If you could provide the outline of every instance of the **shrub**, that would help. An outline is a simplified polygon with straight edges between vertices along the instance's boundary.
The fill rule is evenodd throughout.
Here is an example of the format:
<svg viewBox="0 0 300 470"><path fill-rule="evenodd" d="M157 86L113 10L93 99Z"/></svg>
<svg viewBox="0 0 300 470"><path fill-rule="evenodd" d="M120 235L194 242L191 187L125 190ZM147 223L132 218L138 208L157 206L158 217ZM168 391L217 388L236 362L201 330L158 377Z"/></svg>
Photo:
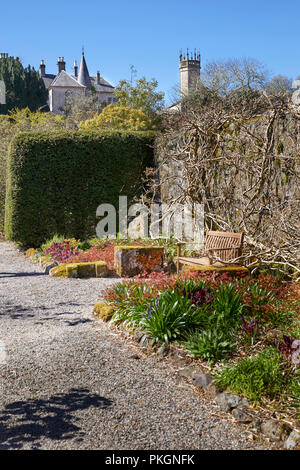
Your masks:
<svg viewBox="0 0 300 470"><path fill-rule="evenodd" d="M101 261L105 261L109 270L114 271L114 244L109 244L105 246L101 247L96 246L88 248L89 244L84 244L80 246L80 250L84 250L70 256L67 262L84 262Z"/></svg>
<svg viewBox="0 0 300 470"><path fill-rule="evenodd" d="M224 284L226 283L221 282L214 293L214 298L212 306L214 310L214 314L211 319L213 325L217 328L222 327L220 328L226 329L230 327L235 326L239 324L241 320L241 315L243 311L242 295L237 289L236 284L232 283Z"/></svg>
<svg viewBox="0 0 300 470"><path fill-rule="evenodd" d="M192 328L196 328L202 325L203 317L199 309L186 297L181 295L180 291L174 290L162 292L158 299L151 302L139 323L139 325L149 332L155 341L169 342L176 339L180 339L182 335Z"/></svg>
<svg viewBox="0 0 300 470"><path fill-rule="evenodd" d="M56 233L79 239L85 239L94 235L97 222L96 217L96 208L103 203L108 203L118 208L120 194L128 195L128 205L142 189L142 177L145 167L152 165L153 153L152 148L154 133L146 133L104 132L100 133L65 131L49 133L25 133L17 135L12 143L9 157L5 222L5 234L9 240L21 242L25 246L39 246Z"/></svg>
<svg viewBox="0 0 300 470"><path fill-rule="evenodd" d="M97 114L91 119L80 122L79 129L84 130L97 130L102 129L136 131L143 131L153 129L153 123L141 109L134 109L124 106L118 106L111 104L104 108L101 114Z"/></svg>
<svg viewBox="0 0 300 470"><path fill-rule="evenodd" d="M198 309L192 302L177 289L169 289L158 294L154 288L149 288L146 283L127 286L124 284L115 287L114 292L115 296L112 305L117 306L117 310L114 316L114 322L125 322L128 324L137 326L149 332L155 341L159 341L167 343L176 339L181 339L185 333L192 329L202 327L207 317L206 308Z"/></svg>
<svg viewBox="0 0 300 470"><path fill-rule="evenodd" d="M236 346L236 342L233 337L228 331L224 331L216 329L209 329L201 331L196 331L190 335L185 343L186 348L194 355L213 363L230 355L230 354L235 347Z"/></svg>
<svg viewBox="0 0 300 470"><path fill-rule="evenodd" d="M61 242L65 240L66 238L66 237L62 235L54 234L52 238L48 240L44 241L46 242L41 245L41 249L45 254L45 251L49 249L54 242Z"/></svg>
<svg viewBox="0 0 300 470"><path fill-rule="evenodd" d="M267 396L273 398L280 392L284 383L284 377L279 354L272 348L265 350L255 357L250 357L242 360L235 365L225 367L215 380L218 386L227 388L233 392L239 394L244 395L250 399L258 402L263 396Z"/></svg>
<svg viewBox="0 0 300 470"><path fill-rule="evenodd" d="M45 253L50 255L52 260L56 261L60 263L67 263L69 259L73 256L77 256L79 252L72 245L72 241L70 240L64 240L62 241L54 241L49 248L45 250Z"/></svg>

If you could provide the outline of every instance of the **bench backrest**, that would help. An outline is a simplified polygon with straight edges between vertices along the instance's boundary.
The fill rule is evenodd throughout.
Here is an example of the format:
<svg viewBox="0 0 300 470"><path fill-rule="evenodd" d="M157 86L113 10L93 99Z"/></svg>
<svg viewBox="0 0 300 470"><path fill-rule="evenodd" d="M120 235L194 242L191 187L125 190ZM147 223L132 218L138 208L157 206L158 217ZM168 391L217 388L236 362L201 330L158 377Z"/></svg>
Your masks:
<svg viewBox="0 0 300 470"><path fill-rule="evenodd" d="M205 238L205 251L212 253L216 257L224 261L229 261L238 257L241 256L244 234L243 232L239 233L208 231Z"/></svg>

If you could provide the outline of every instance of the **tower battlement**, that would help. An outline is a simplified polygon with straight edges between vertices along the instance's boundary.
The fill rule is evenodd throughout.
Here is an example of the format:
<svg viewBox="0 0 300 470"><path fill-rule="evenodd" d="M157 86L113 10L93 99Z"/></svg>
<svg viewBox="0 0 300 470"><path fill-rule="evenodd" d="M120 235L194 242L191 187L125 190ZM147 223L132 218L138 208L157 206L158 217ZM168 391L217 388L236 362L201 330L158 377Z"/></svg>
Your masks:
<svg viewBox="0 0 300 470"><path fill-rule="evenodd" d="M187 52L185 53L180 52L179 61L180 59L180 86L181 98L186 96L197 87L197 83L200 79L201 59L200 52L195 50L191 54L187 48Z"/></svg>

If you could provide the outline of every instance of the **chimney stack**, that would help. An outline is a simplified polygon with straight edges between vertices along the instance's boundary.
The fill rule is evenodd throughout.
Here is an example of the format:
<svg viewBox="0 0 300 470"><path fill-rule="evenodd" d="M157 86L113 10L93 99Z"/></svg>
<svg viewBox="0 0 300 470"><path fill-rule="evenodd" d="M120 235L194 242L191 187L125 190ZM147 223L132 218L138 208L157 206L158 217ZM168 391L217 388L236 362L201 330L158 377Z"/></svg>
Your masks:
<svg viewBox="0 0 300 470"><path fill-rule="evenodd" d="M97 71L97 85L100 85L100 71Z"/></svg>
<svg viewBox="0 0 300 470"><path fill-rule="evenodd" d="M66 64L64 60L64 57L58 57L57 68L58 66L58 73L59 73L63 70L65 70L65 66Z"/></svg>
<svg viewBox="0 0 300 470"><path fill-rule="evenodd" d="M43 77L45 76L45 71L46 67L44 63L44 61L42 58L40 65L40 76Z"/></svg>
<svg viewBox="0 0 300 470"><path fill-rule="evenodd" d="M77 79L78 77L78 69L77 62L78 61L74 60L74 70L73 68L74 72L74 75Z"/></svg>

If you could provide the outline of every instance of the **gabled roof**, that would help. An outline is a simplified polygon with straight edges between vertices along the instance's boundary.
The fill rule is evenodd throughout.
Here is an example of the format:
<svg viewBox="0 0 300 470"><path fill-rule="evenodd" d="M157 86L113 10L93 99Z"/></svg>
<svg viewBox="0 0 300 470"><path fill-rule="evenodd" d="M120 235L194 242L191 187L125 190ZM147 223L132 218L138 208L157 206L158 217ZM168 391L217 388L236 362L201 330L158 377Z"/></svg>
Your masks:
<svg viewBox="0 0 300 470"><path fill-rule="evenodd" d="M78 77L78 81L82 86L89 87L91 86L91 83L87 66L84 55L84 52L82 52L81 62L80 65Z"/></svg>
<svg viewBox="0 0 300 470"><path fill-rule="evenodd" d="M55 78L51 83L49 88L56 87L72 87L83 88L83 86L75 79L73 77L63 70L55 77Z"/></svg>

